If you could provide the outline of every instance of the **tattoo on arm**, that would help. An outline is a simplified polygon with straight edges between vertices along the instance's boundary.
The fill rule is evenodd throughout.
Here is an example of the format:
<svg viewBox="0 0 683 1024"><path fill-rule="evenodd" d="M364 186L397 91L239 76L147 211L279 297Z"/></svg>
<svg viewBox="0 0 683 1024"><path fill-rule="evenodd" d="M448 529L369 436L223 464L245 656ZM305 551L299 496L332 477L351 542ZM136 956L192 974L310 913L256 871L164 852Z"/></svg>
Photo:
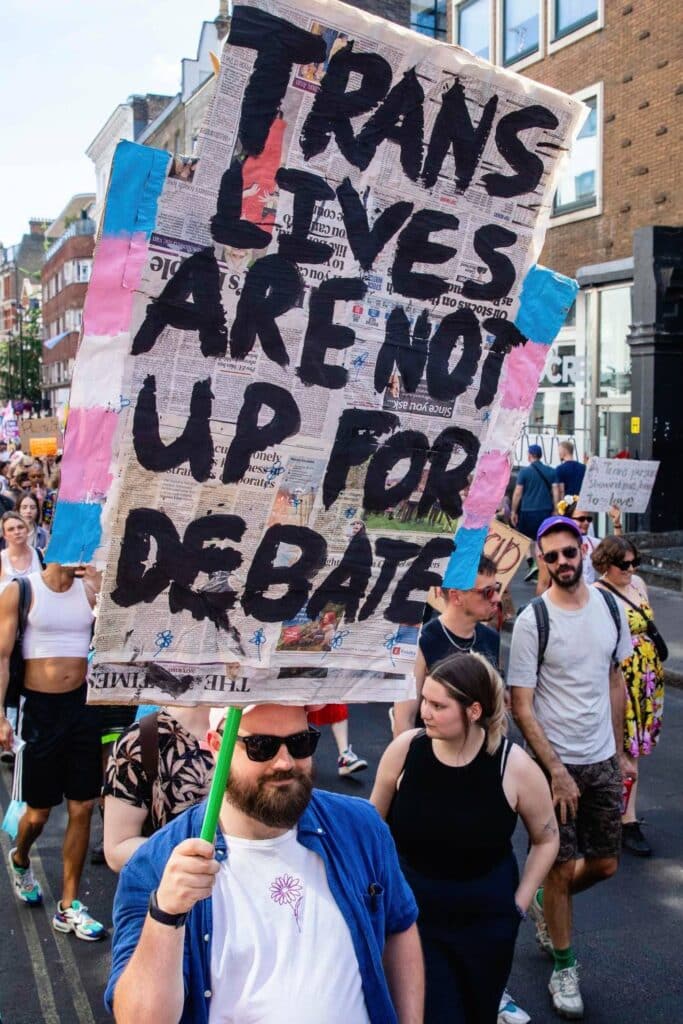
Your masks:
<svg viewBox="0 0 683 1024"><path fill-rule="evenodd" d="M542 832L545 834L553 835L558 832L557 825L555 817L551 817L546 823L543 827Z"/></svg>

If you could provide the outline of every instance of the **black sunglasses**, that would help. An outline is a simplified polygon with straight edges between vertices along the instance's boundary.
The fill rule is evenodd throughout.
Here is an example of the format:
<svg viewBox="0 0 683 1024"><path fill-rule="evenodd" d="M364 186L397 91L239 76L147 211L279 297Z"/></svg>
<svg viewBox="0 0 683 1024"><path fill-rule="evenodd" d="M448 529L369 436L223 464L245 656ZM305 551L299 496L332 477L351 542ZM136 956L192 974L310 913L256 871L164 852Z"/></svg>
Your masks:
<svg viewBox="0 0 683 1024"><path fill-rule="evenodd" d="M632 568L635 569L639 567L641 563L640 558L636 557L629 561L619 560L613 562L613 565L622 571L627 571Z"/></svg>
<svg viewBox="0 0 683 1024"><path fill-rule="evenodd" d="M585 515L583 516L576 516L572 517L574 521L579 522L585 522L590 523L594 520L592 515Z"/></svg>
<svg viewBox="0 0 683 1024"><path fill-rule="evenodd" d="M579 554L579 548L575 546L568 546L556 551L543 553L543 558L546 563L551 565L556 563L561 555L567 559L573 559Z"/></svg>
<svg viewBox="0 0 683 1024"><path fill-rule="evenodd" d="M263 734L245 735L247 736L238 735L236 739L244 744L247 756L251 760L257 762L265 762L275 758L283 743L293 759L305 759L312 756L316 749L321 735L320 730L310 726L307 730L286 736L280 736Z"/></svg>

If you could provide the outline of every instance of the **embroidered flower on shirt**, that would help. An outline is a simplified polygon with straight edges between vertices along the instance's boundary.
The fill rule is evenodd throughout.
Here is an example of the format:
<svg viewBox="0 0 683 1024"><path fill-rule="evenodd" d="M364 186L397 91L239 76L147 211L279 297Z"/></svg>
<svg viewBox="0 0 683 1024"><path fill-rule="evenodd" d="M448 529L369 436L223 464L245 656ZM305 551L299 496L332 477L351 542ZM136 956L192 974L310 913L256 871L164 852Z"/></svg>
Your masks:
<svg viewBox="0 0 683 1024"><path fill-rule="evenodd" d="M303 885L300 879L295 876L285 874L276 878L270 885L270 895L272 900L279 905L287 905L291 907L298 930L301 932L303 901Z"/></svg>

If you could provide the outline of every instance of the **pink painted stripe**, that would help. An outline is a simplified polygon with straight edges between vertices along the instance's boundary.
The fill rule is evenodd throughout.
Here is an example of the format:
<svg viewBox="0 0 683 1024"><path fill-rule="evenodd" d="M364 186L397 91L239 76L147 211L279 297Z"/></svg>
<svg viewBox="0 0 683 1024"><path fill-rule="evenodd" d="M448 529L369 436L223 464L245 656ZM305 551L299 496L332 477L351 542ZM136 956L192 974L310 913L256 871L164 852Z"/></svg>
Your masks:
<svg viewBox="0 0 683 1024"><path fill-rule="evenodd" d="M526 344L513 348L505 360L501 390L501 406L507 409L530 409L534 400L549 351L548 346L537 342L527 342Z"/></svg>
<svg viewBox="0 0 683 1024"><path fill-rule="evenodd" d="M480 457L476 469L475 476L464 504L464 514L463 525L467 528L478 529L488 525L495 514L505 491L510 472L509 456L503 451L486 452Z"/></svg>
<svg viewBox="0 0 683 1024"><path fill-rule="evenodd" d="M114 335L129 330L135 291L139 286L147 254L147 240L143 232L129 237L103 237L99 242L95 257L92 277L88 289L84 313L84 326L86 333L99 336Z"/></svg>
<svg viewBox="0 0 683 1024"><path fill-rule="evenodd" d="M107 494L112 482L110 470L113 438L118 419L117 413L98 407L88 409L70 408L65 437L64 453L59 497L61 502L101 501Z"/></svg>

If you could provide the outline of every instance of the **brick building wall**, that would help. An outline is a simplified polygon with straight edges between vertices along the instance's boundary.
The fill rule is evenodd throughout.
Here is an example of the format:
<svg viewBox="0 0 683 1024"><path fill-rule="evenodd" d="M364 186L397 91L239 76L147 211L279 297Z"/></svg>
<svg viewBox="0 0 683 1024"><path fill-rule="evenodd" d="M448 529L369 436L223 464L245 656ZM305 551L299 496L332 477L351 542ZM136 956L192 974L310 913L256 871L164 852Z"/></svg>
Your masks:
<svg viewBox="0 0 683 1024"><path fill-rule="evenodd" d="M404 26L409 26L410 22L410 4L409 0L350 0L352 6L356 7L362 10L382 17L388 20Z"/></svg>
<svg viewBox="0 0 683 1024"><path fill-rule="evenodd" d="M681 11L679 0L658 0L654 2L605 0L605 27L548 56L524 71L525 75L572 94L602 81L604 90L603 115L603 214L550 228L546 236L542 263L571 276L582 266L621 259L632 255L634 229L647 225L681 224L683 220L683 198L680 186L680 143L683 124L683 93L677 73L680 68L680 39L674 28Z"/></svg>
<svg viewBox="0 0 683 1024"><path fill-rule="evenodd" d="M82 311L88 286L87 283L69 283L60 288L52 298L46 298L47 285L51 278L58 274L68 261L80 259L92 259L94 250L94 235L77 235L66 240L45 264L41 275L43 283L43 301L42 312L46 338L62 331L55 329L54 324L62 319L68 310ZM43 348L43 361L44 365L75 358L80 331L76 329L70 332L68 336L53 349Z"/></svg>

